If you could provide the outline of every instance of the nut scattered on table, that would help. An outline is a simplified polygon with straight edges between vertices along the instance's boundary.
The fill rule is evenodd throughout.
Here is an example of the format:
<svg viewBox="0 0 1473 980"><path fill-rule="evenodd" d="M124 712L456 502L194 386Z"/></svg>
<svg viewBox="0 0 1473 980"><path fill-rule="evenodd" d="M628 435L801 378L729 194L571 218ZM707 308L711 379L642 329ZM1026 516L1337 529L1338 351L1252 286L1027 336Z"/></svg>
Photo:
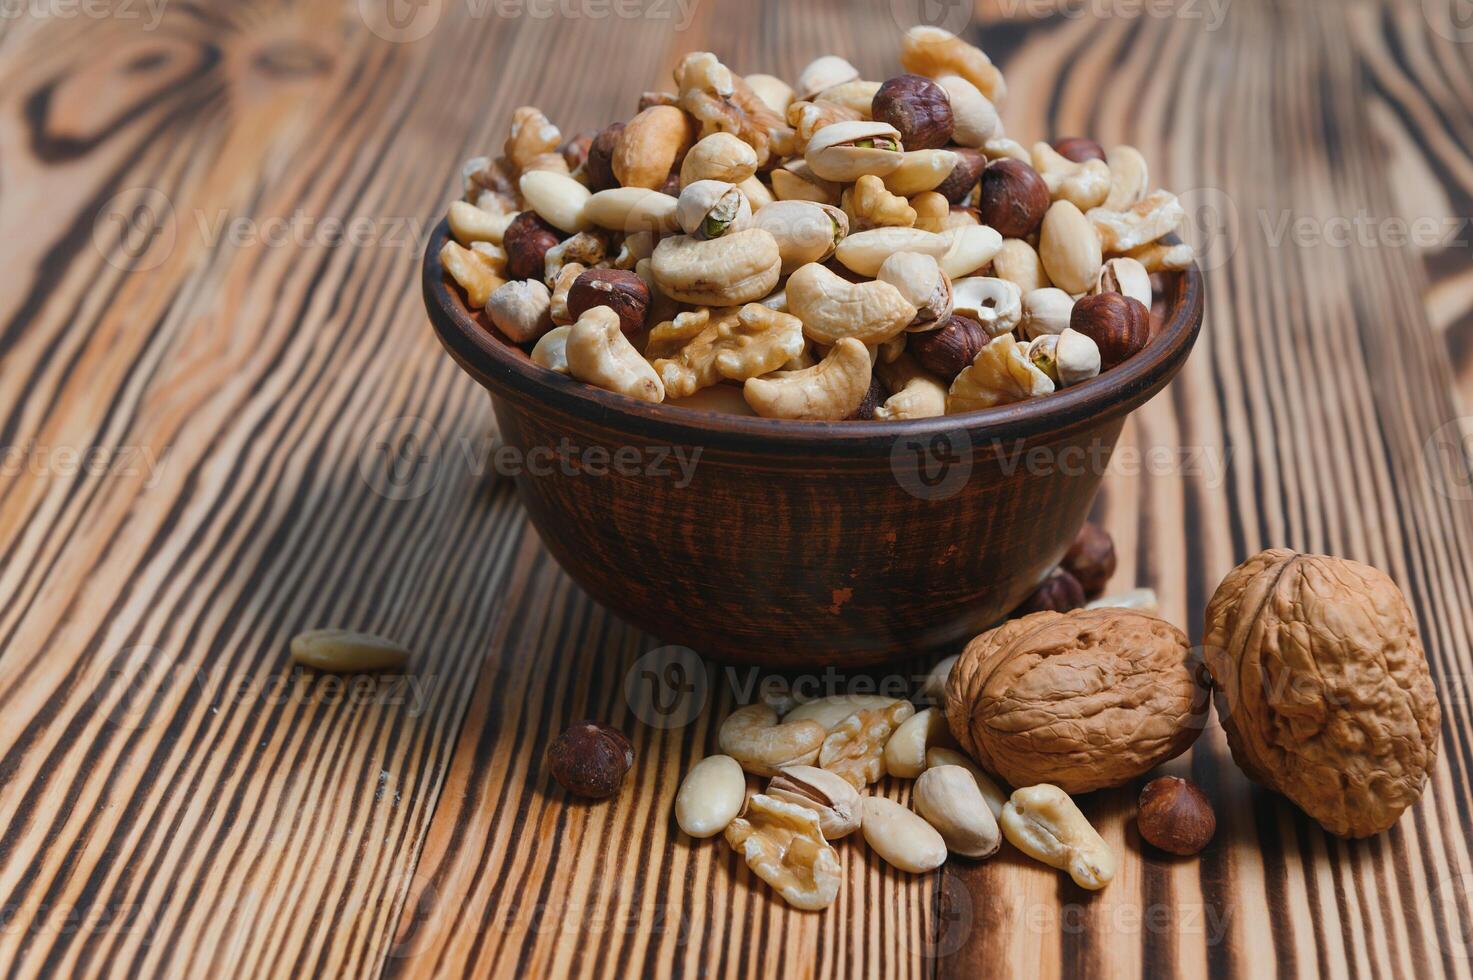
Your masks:
<svg viewBox="0 0 1473 980"><path fill-rule="evenodd" d="M1137 826L1142 838L1160 849L1179 856L1195 855L1207 846L1216 831L1216 816L1206 794L1195 784L1177 777L1162 777L1152 781L1143 788L1138 801Z"/></svg>
<svg viewBox="0 0 1473 980"><path fill-rule="evenodd" d="M740 814L746 801L746 779L740 764L728 755L713 755L699 761L685 777L676 795L675 816L679 828L691 837L708 838L720 833Z"/></svg>
<svg viewBox="0 0 1473 980"><path fill-rule="evenodd" d="M1017 787L1049 782L1072 794L1125 784L1190 748L1205 724L1208 694L1186 635L1168 623L1133 610L1101 609L1036 613L1010 621L970 642L947 682L947 714L953 737L982 767Z"/></svg>
<svg viewBox="0 0 1473 980"><path fill-rule="evenodd" d="M1041 784L1016 790L1003 810L999 823L1009 842L1025 853L1050 866L1066 872L1081 888L1099 890L1112 882L1118 866L1117 856L1085 817L1071 798L1057 785Z"/></svg>
<svg viewBox="0 0 1473 980"><path fill-rule="evenodd" d="M1190 268L1192 249L1167 240L1184 223L1184 208L1171 192L1151 189L1148 164L1138 150L1077 137L1025 146L1003 134L996 104L1007 92L1002 74L982 50L943 29L916 26L899 41L900 71L883 80L864 79L852 63L834 54L815 58L792 84L768 74L739 75L708 51L685 54L674 69L675 92L645 92L636 115L567 137L534 106L517 107L501 154L474 157L463 169L464 198L451 204L441 265L474 310L485 309L500 338L532 351L554 327L571 326L602 305L615 310L628 343L562 358L553 353L598 348L588 327L545 345L532 362L636 400L683 402L709 387L742 388L746 403L714 395L703 400L725 412L804 421L903 420L972 412L1050 395L1114 369L1150 342L1149 314L1087 302L1100 296L1128 297L1149 308L1155 299L1153 275ZM709 340L692 334L690 352L650 342L682 331L681 316L708 315L715 324L746 304L759 304L800 320L800 353L659 388L633 359L691 365L704 359ZM535 280L550 292L549 316L544 316ZM846 338L860 344L872 367L864 367Z"/></svg>
<svg viewBox="0 0 1473 980"><path fill-rule="evenodd" d="M290 643L290 654L295 663L321 671L336 673L361 673L396 669L405 666L410 656L408 649L391 640L368 633L332 628L306 631L293 637Z"/></svg>
<svg viewBox="0 0 1473 980"><path fill-rule="evenodd" d="M1254 780L1288 797L1329 831L1344 837L1365 837L1393 827L1404 810L1419 799L1435 761L1442 716L1412 612L1397 585L1380 570L1349 560L1279 549L1262 552L1237 567L1221 583L1207 606L1203 650L1215 687L1218 710L1234 760Z"/></svg>
<svg viewBox="0 0 1473 980"><path fill-rule="evenodd" d="M619 791L625 776L633 764L634 752L627 738L617 729L590 721L581 721L569 727L554 740L547 751L547 762L554 779L569 792L586 798L599 799L610 797Z"/></svg>

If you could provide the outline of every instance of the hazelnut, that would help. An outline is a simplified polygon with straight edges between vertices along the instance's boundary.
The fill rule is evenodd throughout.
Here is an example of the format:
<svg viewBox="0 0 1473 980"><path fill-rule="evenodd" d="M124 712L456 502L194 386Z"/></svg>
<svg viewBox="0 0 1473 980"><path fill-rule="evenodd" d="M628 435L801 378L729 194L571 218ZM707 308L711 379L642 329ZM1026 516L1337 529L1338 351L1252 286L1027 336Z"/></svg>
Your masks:
<svg viewBox="0 0 1473 980"><path fill-rule="evenodd" d="M1106 151L1097 141L1084 137L1070 137L1058 141L1053 144L1053 149L1062 156L1075 163L1083 163L1090 160L1107 161Z"/></svg>
<svg viewBox="0 0 1473 980"><path fill-rule="evenodd" d="M1145 347L1150 338L1150 313L1139 300L1116 293L1102 293L1083 297L1075 303L1071 314L1070 327L1094 340L1100 350L1102 370L1108 370L1128 359Z"/></svg>
<svg viewBox="0 0 1473 980"><path fill-rule="evenodd" d="M1188 856L1197 854L1209 843L1216 830L1215 815L1210 802L1201 789L1191 782L1177 777L1162 777L1147 783L1139 797L1137 825L1142 838L1156 847L1175 855Z"/></svg>
<svg viewBox="0 0 1473 980"><path fill-rule="evenodd" d="M612 160L616 144L624 129L624 123L616 121L597 134L590 145L585 164L585 172L590 190L597 191L609 189L619 186L612 168Z"/></svg>
<svg viewBox="0 0 1473 980"><path fill-rule="evenodd" d="M609 307L619 316L621 332L627 337L637 337L644 329L651 298L649 287L635 272L623 270L595 268L582 272L572 284L567 297L568 314L575 322L586 310L599 306Z"/></svg>
<svg viewBox="0 0 1473 980"><path fill-rule="evenodd" d="M982 325L974 318L952 314L941 329L910 334L907 343L907 350L923 368L939 377L948 384L959 374L969 366L990 339Z"/></svg>
<svg viewBox="0 0 1473 980"><path fill-rule="evenodd" d="M979 209L981 221L995 230L1004 238L1026 238L1038 230L1052 202L1048 186L1040 174L1028 164L1013 159L1002 159L986 167L980 178Z"/></svg>
<svg viewBox="0 0 1473 980"><path fill-rule="evenodd" d="M547 751L547 762L554 779L567 791L580 796L599 799L615 795L634 760L633 750L627 738L618 730L589 721L581 721L569 727L554 740Z"/></svg>
<svg viewBox="0 0 1473 980"><path fill-rule="evenodd" d="M1094 598L1102 594L1117 565L1117 559L1111 536L1101 526L1087 521L1081 528L1075 540L1063 560L1062 565L1081 585L1087 597Z"/></svg>
<svg viewBox="0 0 1473 980"><path fill-rule="evenodd" d="M1083 588L1073 575L1061 568L1056 568L1044 582L1011 614L1015 617L1042 611L1066 612L1084 607L1086 599Z"/></svg>
<svg viewBox="0 0 1473 980"><path fill-rule="evenodd" d="M987 158L980 150L952 147L951 151L957 156L957 162L948 176L935 190L946 198L951 205L963 205L976 186L987 163Z"/></svg>
<svg viewBox="0 0 1473 980"><path fill-rule="evenodd" d="M872 119L890 124L900 132L902 145L909 150L942 148L950 142L953 130L953 117L950 100L944 89L931 79L911 73L886 80L874 95L871 106Z"/></svg>
<svg viewBox="0 0 1473 980"><path fill-rule="evenodd" d="M594 131L585 131L577 134L564 143L559 150L571 173L576 171L586 160L593 142L598 133Z"/></svg>
<svg viewBox="0 0 1473 980"><path fill-rule="evenodd" d="M559 244L565 236L533 211L528 210L517 215L506 228L503 237L503 248L507 254L506 275L510 280L542 279L545 271L545 256L548 250Z"/></svg>

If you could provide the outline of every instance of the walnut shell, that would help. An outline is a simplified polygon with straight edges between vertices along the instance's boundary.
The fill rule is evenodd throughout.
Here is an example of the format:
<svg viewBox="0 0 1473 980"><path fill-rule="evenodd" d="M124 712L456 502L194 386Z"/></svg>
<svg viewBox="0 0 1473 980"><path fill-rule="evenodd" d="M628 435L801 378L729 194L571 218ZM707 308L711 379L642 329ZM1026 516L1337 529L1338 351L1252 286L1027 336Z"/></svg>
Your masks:
<svg viewBox="0 0 1473 980"><path fill-rule="evenodd" d="M1420 795L1435 758L1441 715L1413 616L1400 590L1385 574L1369 566L1338 558L1271 549L1247 560L1224 579L1207 607L1203 655L1215 682L1217 706L1234 760L1254 780L1286 796L1328 830L1340 836L1361 837L1387 830Z"/></svg>
<svg viewBox="0 0 1473 980"><path fill-rule="evenodd" d="M1066 612L1044 611L1013 620L972 640L952 670L946 689L946 711L952 734L984 768L1019 787L1049 782L1072 794L1121 785L1185 751L1199 735L1208 711L1208 691L1186 636L1171 624L1136 610L1100 609Z"/></svg>

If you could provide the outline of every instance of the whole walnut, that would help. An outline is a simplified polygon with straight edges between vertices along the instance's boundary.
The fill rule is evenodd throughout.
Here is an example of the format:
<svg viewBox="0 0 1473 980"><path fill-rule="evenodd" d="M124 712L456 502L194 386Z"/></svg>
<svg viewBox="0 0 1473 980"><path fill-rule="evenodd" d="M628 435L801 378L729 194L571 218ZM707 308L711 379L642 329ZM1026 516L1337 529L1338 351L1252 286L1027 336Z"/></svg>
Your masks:
<svg viewBox="0 0 1473 980"><path fill-rule="evenodd" d="M1344 837L1363 837L1389 829L1420 796L1435 759L1441 714L1413 616L1400 590L1385 574L1369 566L1338 558L1270 549L1246 561L1225 578L1207 606L1203 656L1215 682L1218 711L1235 761L1252 779L1284 795L1331 832Z"/></svg>
<svg viewBox="0 0 1473 980"><path fill-rule="evenodd" d="M1186 636L1171 624L1136 610L1100 609L1065 612L1043 611L1010 621L972 640L952 670L946 686L946 712L952 735L982 767L1017 787L1051 783L1071 794L1122 785L1187 750L1201 732L1209 706L1208 690Z"/></svg>

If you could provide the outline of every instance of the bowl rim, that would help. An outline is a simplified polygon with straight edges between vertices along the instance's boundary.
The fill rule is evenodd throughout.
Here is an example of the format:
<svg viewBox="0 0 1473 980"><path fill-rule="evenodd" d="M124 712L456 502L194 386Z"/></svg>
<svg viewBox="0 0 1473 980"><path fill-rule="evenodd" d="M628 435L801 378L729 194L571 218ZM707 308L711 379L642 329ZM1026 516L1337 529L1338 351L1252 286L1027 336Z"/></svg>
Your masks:
<svg viewBox="0 0 1473 980"><path fill-rule="evenodd" d="M825 422L770 419L651 403L592 386L534 364L523 352L492 333L470 312L444 272L438 253L450 236L447 219L439 221L428 239L421 269L424 302L440 342L464 370L495 395L533 403L581 421L667 441L701 444L709 449L787 453L822 449L855 456L890 451L899 439L925 439L962 430L975 442L1056 432L1062 434L1128 413L1155 395L1179 371L1200 332L1205 308L1203 275L1195 263L1179 275L1174 304L1166 311L1162 328L1143 351L1099 377L1045 397L969 413L914 420Z"/></svg>

